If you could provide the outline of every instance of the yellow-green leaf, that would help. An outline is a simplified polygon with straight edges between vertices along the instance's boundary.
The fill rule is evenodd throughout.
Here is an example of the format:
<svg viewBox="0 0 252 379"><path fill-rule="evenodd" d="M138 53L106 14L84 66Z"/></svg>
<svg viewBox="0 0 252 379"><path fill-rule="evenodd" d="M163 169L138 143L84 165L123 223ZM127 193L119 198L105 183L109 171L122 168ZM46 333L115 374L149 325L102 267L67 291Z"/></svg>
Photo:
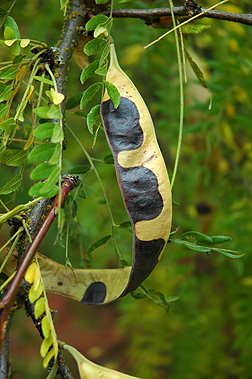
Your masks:
<svg viewBox="0 0 252 379"><path fill-rule="evenodd" d="M24 48L29 45L30 41L29 39L21 39L20 44L21 48Z"/></svg>
<svg viewBox="0 0 252 379"><path fill-rule="evenodd" d="M46 298L42 297L40 298L36 301L35 306L34 314L36 319L38 319L45 311L45 299Z"/></svg>
<svg viewBox="0 0 252 379"><path fill-rule="evenodd" d="M41 344L40 350L40 354L42 358L46 358L45 357L49 349L53 342L53 339L51 333L50 333L49 337L44 339Z"/></svg>
<svg viewBox="0 0 252 379"><path fill-rule="evenodd" d="M29 293L29 300L32 304L33 303L41 296L43 289L41 281L40 281L38 286L35 290L34 284L32 285L30 290Z"/></svg>
<svg viewBox="0 0 252 379"><path fill-rule="evenodd" d="M48 352L48 353L44 359L43 362L43 367L46 368L47 368L48 365L50 360L52 359L55 354L55 352L53 348Z"/></svg>
<svg viewBox="0 0 252 379"><path fill-rule="evenodd" d="M57 105L58 105L63 102L63 101L65 97L64 95L55 91L54 88L51 88L50 93L51 91L51 96L54 104Z"/></svg>
<svg viewBox="0 0 252 379"><path fill-rule="evenodd" d="M42 320L41 325L43 334L45 338L48 338L50 334L51 329L50 324L50 320L48 316L46 315L45 315Z"/></svg>
<svg viewBox="0 0 252 379"><path fill-rule="evenodd" d="M9 47L13 45L15 43L16 39L13 39L9 40L5 40L5 45L7 45Z"/></svg>
<svg viewBox="0 0 252 379"><path fill-rule="evenodd" d="M34 278L36 270L37 270L37 266L35 262L33 262L28 268L25 275L25 279L28 283L32 284L34 282Z"/></svg>

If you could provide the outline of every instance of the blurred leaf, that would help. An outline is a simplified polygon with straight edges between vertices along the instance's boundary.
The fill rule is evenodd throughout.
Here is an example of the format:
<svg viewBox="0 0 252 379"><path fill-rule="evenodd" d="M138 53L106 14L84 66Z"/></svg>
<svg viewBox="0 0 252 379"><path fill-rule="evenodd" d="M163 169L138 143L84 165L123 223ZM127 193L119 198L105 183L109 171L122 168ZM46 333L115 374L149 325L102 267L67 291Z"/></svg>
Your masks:
<svg viewBox="0 0 252 379"><path fill-rule="evenodd" d="M114 164L114 158L112 153L111 153L107 155L103 158L103 159L106 164Z"/></svg>
<svg viewBox="0 0 252 379"><path fill-rule="evenodd" d="M44 84L48 84L52 86L54 85L53 81L49 79L39 76L34 76L34 80L35 78L36 80L44 83Z"/></svg>
<svg viewBox="0 0 252 379"><path fill-rule="evenodd" d="M94 243L88 248L87 253L88 254L89 254L96 249L101 246L107 243L107 242L111 237L111 235L108 235L100 239Z"/></svg>
<svg viewBox="0 0 252 379"><path fill-rule="evenodd" d="M12 32L13 30L14 36L15 37L9 38L4 38L6 39L10 39L15 38L20 39L20 34L18 26L14 19L10 16L9 15L6 19L5 24L5 29L7 28L11 28Z"/></svg>
<svg viewBox="0 0 252 379"><path fill-rule="evenodd" d="M83 92L81 92L71 97L66 103L66 109L72 109L78 106L79 106L80 102Z"/></svg>
<svg viewBox="0 0 252 379"><path fill-rule="evenodd" d="M204 75L200 68L197 64L192 58L185 46L184 45L184 50L185 52L191 67L195 75L201 84L204 88L208 88L208 86L205 80Z"/></svg>
<svg viewBox="0 0 252 379"><path fill-rule="evenodd" d="M10 118L0 123L0 130L3 130L7 132L8 133L10 132L12 128L16 125L16 123L14 119L15 118Z"/></svg>
<svg viewBox="0 0 252 379"><path fill-rule="evenodd" d="M199 34L211 28L211 25L194 24L196 23L192 22L189 22L191 23L186 24L181 27L183 35L184 34Z"/></svg>
<svg viewBox="0 0 252 379"><path fill-rule="evenodd" d="M8 166L18 166L22 165L25 161L27 156L27 151L20 151L16 150L15 154L14 154L5 161L5 164Z"/></svg>
<svg viewBox="0 0 252 379"><path fill-rule="evenodd" d="M6 184L1 188L0 189L0 194L3 195L11 193L17 190L21 184L21 179L22 179L21 175L17 175L13 178Z"/></svg>
<svg viewBox="0 0 252 379"><path fill-rule="evenodd" d="M17 69L18 68L14 67L7 68L9 67L2 69L0 69L0 79L6 80L10 80L15 79L17 73Z"/></svg>
<svg viewBox="0 0 252 379"><path fill-rule="evenodd" d="M90 166L86 165L78 165L80 166L76 166L68 170L68 173L71 174L77 174L75 175L81 174L85 174L89 171L91 170Z"/></svg>

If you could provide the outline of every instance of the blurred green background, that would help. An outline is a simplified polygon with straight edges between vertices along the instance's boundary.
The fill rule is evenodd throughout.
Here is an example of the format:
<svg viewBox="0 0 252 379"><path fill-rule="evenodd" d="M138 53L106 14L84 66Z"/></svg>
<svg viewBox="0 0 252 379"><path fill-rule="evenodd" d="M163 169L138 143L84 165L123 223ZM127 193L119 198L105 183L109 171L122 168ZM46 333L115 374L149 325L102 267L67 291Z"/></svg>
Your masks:
<svg viewBox="0 0 252 379"><path fill-rule="evenodd" d="M227 235L233 238L225 247L245 254L243 258L233 260L217 254L206 255L169 243L160 263L144 284L147 289L155 289L165 295L179 297L168 313L149 299L136 300L129 295L113 304L99 307L84 306L67 299L49 295L51 309L57 309L55 324L59 339L75 347L93 361L145 379L196 379L200 378L229 379L252 379L252 371L252 204L252 29L248 26L205 18L195 23L212 26L203 33L188 36L187 48L204 73L210 90L202 87L187 63L187 82L185 86L185 121L183 142L179 166L172 198L180 205L173 208L173 230L180 228L178 234L192 230L211 235ZM174 36L170 35L147 50L141 48L161 35L165 31L146 26L143 21L136 19L115 19L112 32L121 66L131 78L146 101L153 118L159 143L170 174L173 169L177 145L179 118L179 78ZM87 197L79 202L77 216L71 227L72 233L69 257L74 266L82 266L87 248L100 238L111 233L108 212L100 186L94 174L90 173L83 181ZM47 0L23 0L16 3L11 14L18 24L23 38L34 38L53 46L60 37L63 15L59 8L59 1ZM11 355L15 378L46 378L39 354L40 337L23 311L18 311L14 319L11 336ZM92 148L92 137L87 129L85 119L75 115L76 108L67 112L67 121L92 156L100 160L110 153L103 131L99 132L97 144ZM117 184L113 165L96 163L106 190L115 219L118 224L128 220ZM64 166L66 171L73 166L88 163L75 140L66 132L67 149L64 153ZM93 267L114 267L116 263L112 241L92 253ZM40 252L64 264L66 251L58 245L52 247L56 234L55 224L40 248ZM83 91L92 81L81 86L79 78L81 72L73 59L70 69L67 94L68 98ZM128 231L118 230L117 242L125 258L130 260L132 237ZM218 9L228 12L243 13L251 12L251 1L230 1ZM120 6L136 8L168 7L167 0L136 1ZM16 198L15 205L28 201L27 189L31 184L28 168L23 185ZM0 182L1 186L13 177L16 169L2 165ZM0 47L0 61L8 61L7 49ZM1 231L1 243L7 240L9 227L5 226ZM199 4L204 8L213 5L216 1L204 0ZM75 363L69 358L68 363L75 370ZM100 101L98 95L93 105ZM182 4L174 0L174 6ZM212 108L208 108L212 97Z"/></svg>

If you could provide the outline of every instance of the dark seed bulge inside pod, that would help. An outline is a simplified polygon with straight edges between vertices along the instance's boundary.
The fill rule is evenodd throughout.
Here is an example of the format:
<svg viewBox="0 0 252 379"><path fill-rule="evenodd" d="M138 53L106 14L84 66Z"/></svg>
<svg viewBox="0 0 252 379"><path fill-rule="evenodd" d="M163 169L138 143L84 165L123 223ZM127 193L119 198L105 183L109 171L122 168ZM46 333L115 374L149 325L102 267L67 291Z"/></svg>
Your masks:
<svg viewBox="0 0 252 379"><path fill-rule="evenodd" d="M139 113L135 104L127 98L121 97L120 105L115 109L112 101L108 100L102 104L102 115L107 136L113 152L119 180L127 208L134 224L138 221L146 220L150 220L156 217L161 213L163 206L162 198L159 192L157 179L154 173L147 168L141 166L129 168L124 168L119 165L116 158L118 153L122 151L133 150L138 148L142 145L144 137L142 129L139 123Z"/></svg>
<svg viewBox="0 0 252 379"><path fill-rule="evenodd" d="M105 301L106 293L106 287L104 283L102 282L94 282L90 284L86 290L81 301L81 303L88 304L96 304L103 303L104 299Z"/></svg>
<svg viewBox="0 0 252 379"><path fill-rule="evenodd" d="M161 212L163 207L163 203L162 198L158 190L158 184L157 179L153 172L147 168L143 167L126 168L122 168L118 163L117 167L121 183L122 189L125 199L126 205L134 223L145 220L150 220L156 218Z"/></svg>
<svg viewBox="0 0 252 379"><path fill-rule="evenodd" d="M104 121L106 132L114 153L117 154L121 151L127 150L131 150L136 149L142 145L143 139L143 132L139 123L139 114L138 110L136 106L131 100L121 97L120 103L117 109L115 109L112 101L110 100L103 102L101 106L102 110L102 116Z"/></svg>

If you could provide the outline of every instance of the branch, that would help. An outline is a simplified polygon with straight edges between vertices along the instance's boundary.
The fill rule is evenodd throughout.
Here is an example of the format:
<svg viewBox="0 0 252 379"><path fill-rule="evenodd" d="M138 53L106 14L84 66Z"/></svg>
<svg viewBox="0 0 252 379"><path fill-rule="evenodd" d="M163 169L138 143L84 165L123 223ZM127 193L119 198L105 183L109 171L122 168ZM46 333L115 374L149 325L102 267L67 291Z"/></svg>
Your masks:
<svg viewBox="0 0 252 379"><path fill-rule="evenodd" d="M58 75L56 79L58 90L62 94L66 95L67 78L68 74L69 64L72 57L74 48L76 44L77 39L81 29L81 27L84 23L86 12L85 8L83 6L83 1L81 0L69 1L67 13L63 27L61 37L57 44L58 54L60 62L58 68ZM64 119L65 108L65 100L61 105L61 109Z"/></svg>
<svg viewBox="0 0 252 379"><path fill-rule="evenodd" d="M143 20L149 24L153 23L153 19L166 16L171 16L171 12L170 8L155 8L153 9L148 9L144 10L140 9L117 9L113 10L113 17L118 18L138 18ZM221 20L236 22L243 24L252 26L252 13L246 14L237 14L215 10L211 10L203 14L202 18L206 17ZM180 17L184 17L189 18L197 14L202 13L207 10L202 8L196 10L194 13L189 15L186 7L175 7L173 10L175 16ZM110 12L111 11L107 10L101 13L109 16Z"/></svg>

